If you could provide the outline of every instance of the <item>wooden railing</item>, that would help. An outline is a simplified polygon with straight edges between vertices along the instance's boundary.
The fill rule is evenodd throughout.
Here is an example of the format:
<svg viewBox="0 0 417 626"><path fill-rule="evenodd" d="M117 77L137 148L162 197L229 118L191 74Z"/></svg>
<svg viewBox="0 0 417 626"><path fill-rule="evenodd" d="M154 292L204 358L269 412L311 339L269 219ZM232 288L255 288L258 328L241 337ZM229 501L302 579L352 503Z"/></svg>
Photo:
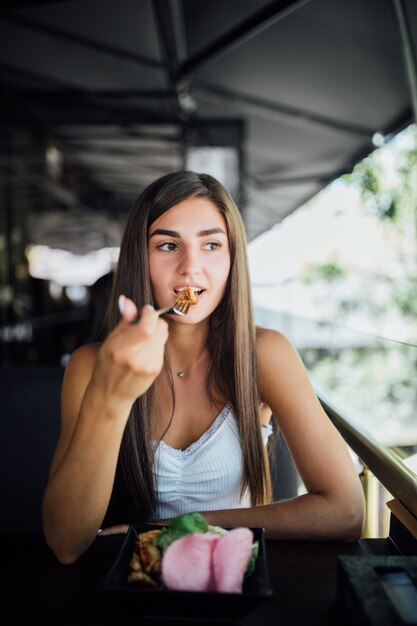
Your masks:
<svg viewBox="0 0 417 626"><path fill-rule="evenodd" d="M369 469L392 496L397 499L417 518L417 477L404 463L400 457L387 446L378 442L366 431L340 412L322 390L316 387L315 390L322 405L327 414L341 434L348 445Z"/></svg>

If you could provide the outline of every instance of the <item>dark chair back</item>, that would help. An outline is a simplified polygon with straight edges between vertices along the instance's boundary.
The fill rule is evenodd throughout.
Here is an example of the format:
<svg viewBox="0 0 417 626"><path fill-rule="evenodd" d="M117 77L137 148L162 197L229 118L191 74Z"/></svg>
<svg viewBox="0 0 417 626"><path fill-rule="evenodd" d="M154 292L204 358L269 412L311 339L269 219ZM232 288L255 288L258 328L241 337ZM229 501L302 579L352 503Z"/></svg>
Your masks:
<svg viewBox="0 0 417 626"><path fill-rule="evenodd" d="M297 496L299 488L302 482L291 455L284 437L277 427L274 419L272 416L273 427L274 431L268 443L268 453L271 476L272 496L274 501L292 498Z"/></svg>
<svg viewBox="0 0 417 626"><path fill-rule="evenodd" d="M0 431L0 493L2 512L0 519L0 532L15 532L34 533L42 531L41 502L60 428L60 397L62 381L64 372L63 368L25 367L2 367L0 371L0 400L1 404Z"/></svg>

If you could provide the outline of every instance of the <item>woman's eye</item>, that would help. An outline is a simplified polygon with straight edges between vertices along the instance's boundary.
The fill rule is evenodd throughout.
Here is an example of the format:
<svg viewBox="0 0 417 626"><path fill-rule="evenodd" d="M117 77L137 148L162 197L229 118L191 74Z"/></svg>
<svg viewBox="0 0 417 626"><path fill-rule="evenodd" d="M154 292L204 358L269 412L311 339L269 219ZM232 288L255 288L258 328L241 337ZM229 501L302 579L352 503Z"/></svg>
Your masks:
<svg viewBox="0 0 417 626"><path fill-rule="evenodd" d="M212 251L217 249L221 247L222 244L221 244L217 242L209 242L204 245L204 249L210 250Z"/></svg>
<svg viewBox="0 0 417 626"><path fill-rule="evenodd" d="M165 251L175 251L177 248L177 244L173 242L166 242L157 246L158 248L159 249Z"/></svg>

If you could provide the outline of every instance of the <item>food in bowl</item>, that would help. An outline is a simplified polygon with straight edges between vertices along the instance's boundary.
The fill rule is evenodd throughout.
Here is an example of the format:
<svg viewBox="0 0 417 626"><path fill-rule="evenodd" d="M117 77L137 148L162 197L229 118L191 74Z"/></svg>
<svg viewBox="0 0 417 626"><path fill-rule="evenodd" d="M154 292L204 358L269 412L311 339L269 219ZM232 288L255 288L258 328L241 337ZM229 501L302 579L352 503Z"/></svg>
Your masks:
<svg viewBox="0 0 417 626"><path fill-rule="evenodd" d="M228 530L219 527L209 526L199 513L192 513L173 518L168 526L139 534L129 566L130 570L128 578L129 583L147 587L164 588L186 591L212 591L241 594L244 580L252 574L258 554L258 542L253 542L253 532L248 528L239 528Z"/></svg>

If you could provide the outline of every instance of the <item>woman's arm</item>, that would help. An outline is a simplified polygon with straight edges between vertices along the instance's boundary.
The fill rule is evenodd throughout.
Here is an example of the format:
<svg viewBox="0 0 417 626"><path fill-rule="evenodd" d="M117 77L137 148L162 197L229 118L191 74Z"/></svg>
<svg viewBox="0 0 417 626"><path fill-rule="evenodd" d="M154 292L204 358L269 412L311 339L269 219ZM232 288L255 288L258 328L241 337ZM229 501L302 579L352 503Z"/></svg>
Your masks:
<svg viewBox="0 0 417 626"><path fill-rule="evenodd" d="M138 315L133 302L126 300L125 315L120 323L101 346L85 346L74 352L67 367L64 378L61 401L61 430L43 500L43 520L45 536L48 544L62 563L72 563L87 549L94 539L105 515L112 490L121 440L133 402L148 389L162 369L164 345L168 335L166 322L160 319L154 311L144 308L139 324L128 323Z"/></svg>
<svg viewBox="0 0 417 626"><path fill-rule="evenodd" d="M285 438L296 466L307 490L307 494L291 499L253 508L205 512L207 522L227 527L245 526L264 527L269 538L284 539L325 540L338 540L355 541L361 536L364 518L364 501L362 488L351 459L346 444L323 410L312 387L300 357L290 342L276 331L262 330L259 334L257 344L258 370L262 399L270 408Z"/></svg>

